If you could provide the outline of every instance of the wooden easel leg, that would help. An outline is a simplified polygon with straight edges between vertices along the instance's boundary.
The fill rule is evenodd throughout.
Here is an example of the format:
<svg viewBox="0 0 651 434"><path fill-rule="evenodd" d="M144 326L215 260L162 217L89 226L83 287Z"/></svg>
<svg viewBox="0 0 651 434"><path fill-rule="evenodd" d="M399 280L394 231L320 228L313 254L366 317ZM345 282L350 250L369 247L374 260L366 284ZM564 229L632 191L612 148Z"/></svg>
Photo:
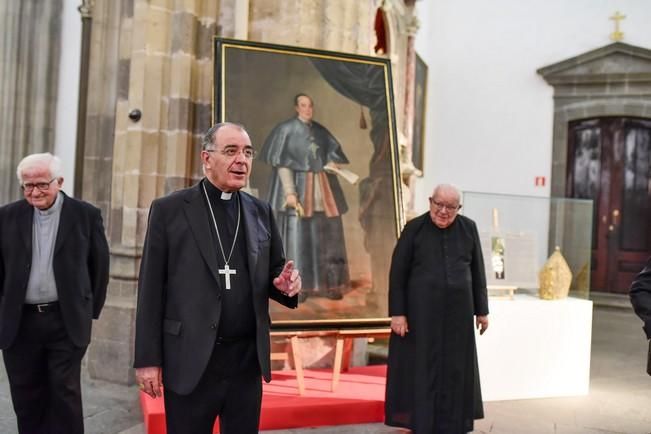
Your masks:
<svg viewBox="0 0 651 434"><path fill-rule="evenodd" d="M343 355L344 337L338 337L336 342L333 371L331 390L333 393L336 389L339 381L341 369Z"/></svg>
<svg viewBox="0 0 651 434"><path fill-rule="evenodd" d="M305 391L305 384L303 367L302 360L299 347L299 340L297 336L293 336L290 338L290 342L296 375L298 387L299 395L304 395Z"/></svg>

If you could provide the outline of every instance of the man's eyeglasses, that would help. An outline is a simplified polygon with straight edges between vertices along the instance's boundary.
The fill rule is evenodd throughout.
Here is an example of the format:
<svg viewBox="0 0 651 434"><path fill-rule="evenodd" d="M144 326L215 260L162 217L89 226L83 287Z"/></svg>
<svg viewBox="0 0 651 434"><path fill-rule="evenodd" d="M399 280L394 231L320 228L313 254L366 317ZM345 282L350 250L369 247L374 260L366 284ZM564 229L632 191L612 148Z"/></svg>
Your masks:
<svg viewBox="0 0 651 434"><path fill-rule="evenodd" d="M213 149L206 149L205 151L210 153L213 152L218 152L227 157L233 158L241 152L246 159L252 159L256 156L256 151L252 148L246 148L240 149L236 147L232 146L231 147L227 147L221 150Z"/></svg>
<svg viewBox="0 0 651 434"><path fill-rule="evenodd" d="M456 212L460 209L461 209L462 205L449 205L439 202L438 202L432 198L429 198L430 203L435 207L437 211L441 211L446 210L449 212Z"/></svg>
<svg viewBox="0 0 651 434"><path fill-rule="evenodd" d="M56 180L56 178L52 178L49 182L31 183L26 183L21 185L21 189L27 193L31 192L36 188L41 191L47 191L49 188L52 182Z"/></svg>

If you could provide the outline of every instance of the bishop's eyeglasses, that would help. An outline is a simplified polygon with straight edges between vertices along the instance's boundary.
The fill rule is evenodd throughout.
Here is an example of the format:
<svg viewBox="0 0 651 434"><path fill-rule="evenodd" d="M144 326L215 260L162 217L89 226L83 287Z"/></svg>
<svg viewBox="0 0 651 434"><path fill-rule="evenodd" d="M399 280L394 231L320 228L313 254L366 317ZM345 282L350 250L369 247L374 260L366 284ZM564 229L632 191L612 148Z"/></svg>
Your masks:
<svg viewBox="0 0 651 434"><path fill-rule="evenodd" d="M461 204L453 205L448 205L441 202L436 201L434 198L430 197L429 199L430 203L434 206L437 211L441 211L446 210L451 213L457 212L462 206Z"/></svg>
<svg viewBox="0 0 651 434"><path fill-rule="evenodd" d="M218 152L225 156L229 158L233 158L240 153L242 153L246 159L251 159L255 158L256 152L252 147L248 147L240 149L235 146L228 146L221 150L215 149L205 149L205 151L210 153L213 152Z"/></svg>
<svg viewBox="0 0 651 434"><path fill-rule="evenodd" d="M52 178L49 182L31 183L26 183L21 185L21 188L24 192L29 193L33 191L35 187L36 188L41 191L47 191L49 188L52 182L56 180L56 178Z"/></svg>

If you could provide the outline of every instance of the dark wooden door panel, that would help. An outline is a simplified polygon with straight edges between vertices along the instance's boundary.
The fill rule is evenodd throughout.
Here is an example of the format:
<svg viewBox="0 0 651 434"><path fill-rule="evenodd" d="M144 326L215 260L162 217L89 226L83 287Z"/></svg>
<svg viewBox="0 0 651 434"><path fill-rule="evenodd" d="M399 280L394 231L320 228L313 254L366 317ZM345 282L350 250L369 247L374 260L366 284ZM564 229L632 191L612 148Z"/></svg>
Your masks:
<svg viewBox="0 0 651 434"><path fill-rule="evenodd" d="M592 289L613 292L626 292L634 276L643 266L651 251L651 120L628 118L599 118L574 122L569 125L567 197L590 199L594 200L592 266L591 283Z"/></svg>

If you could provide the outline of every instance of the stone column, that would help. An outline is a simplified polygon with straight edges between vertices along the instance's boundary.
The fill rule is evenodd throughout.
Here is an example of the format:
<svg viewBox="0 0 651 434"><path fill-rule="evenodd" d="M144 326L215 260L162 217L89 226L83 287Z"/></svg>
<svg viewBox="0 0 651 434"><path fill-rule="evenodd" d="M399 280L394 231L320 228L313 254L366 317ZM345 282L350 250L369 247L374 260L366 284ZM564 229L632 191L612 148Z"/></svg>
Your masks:
<svg viewBox="0 0 651 434"><path fill-rule="evenodd" d="M198 162L200 134L210 126L212 93L212 39L217 27L217 3L213 0L190 0L183 2L168 0L125 0L119 21L120 37L117 46L119 72L115 92L117 97L113 119L112 169L109 228L111 252L111 276L107 301L102 317L94 329L93 345L89 351L89 371L92 377L123 383L133 381L132 366L137 279L149 208L153 199L190 184L200 173Z"/></svg>
<svg viewBox="0 0 651 434"><path fill-rule="evenodd" d="M410 20L408 20L407 31L405 77L404 120L402 129L406 143L405 161L401 160L402 180L407 188L403 195L403 207L406 216L412 216L414 208L414 194L413 189L415 168L412 161L413 132L415 109L415 76L416 64L415 37L419 27L419 23L416 17L412 15Z"/></svg>
<svg viewBox="0 0 651 434"><path fill-rule="evenodd" d="M0 203L5 203L20 198L21 194L15 172L18 162L26 155L31 153L52 151L54 147L54 136L60 53L62 0L41 1L37 0L2 0L0 4L0 25L3 40L0 49Z"/></svg>
<svg viewBox="0 0 651 434"><path fill-rule="evenodd" d="M372 44L374 40L372 24L375 16L374 1L324 0L284 0L280 1L258 0L250 0L250 13L249 38L256 41L291 45L368 55L372 55Z"/></svg>
<svg viewBox="0 0 651 434"><path fill-rule="evenodd" d="M88 104L88 89L89 75L90 53L90 43L92 28L92 18L93 0L82 0L82 4L78 8L81 18L82 24L80 62L79 94L78 99L77 122L77 130L75 160L74 195L80 198L82 194L83 178L86 123L86 116Z"/></svg>

